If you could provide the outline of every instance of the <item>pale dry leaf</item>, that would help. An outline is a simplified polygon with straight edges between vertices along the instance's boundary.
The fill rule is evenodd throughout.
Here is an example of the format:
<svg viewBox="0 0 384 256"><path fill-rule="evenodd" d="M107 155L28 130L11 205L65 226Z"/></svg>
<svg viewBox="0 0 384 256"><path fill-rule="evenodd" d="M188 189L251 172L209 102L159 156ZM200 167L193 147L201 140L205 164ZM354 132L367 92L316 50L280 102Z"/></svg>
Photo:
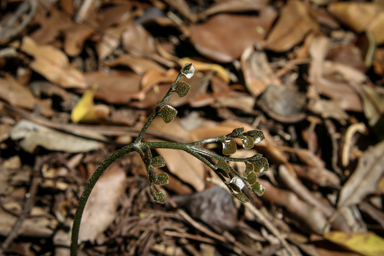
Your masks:
<svg viewBox="0 0 384 256"><path fill-rule="evenodd" d="M267 39L262 45L268 49L279 52L287 51L302 41L309 32L318 30L318 25L312 18L309 14L306 7L304 2L293 0L287 3L282 9L280 17L275 25L272 30Z"/></svg>
<svg viewBox="0 0 384 256"><path fill-rule="evenodd" d="M384 172L384 142L381 142L376 145L366 150L360 158L357 166L355 170L344 185L340 192L338 204L338 208L345 207L350 205L359 203L367 195L376 191L378 183Z"/></svg>
<svg viewBox="0 0 384 256"><path fill-rule="evenodd" d="M14 127L10 132L10 135L13 140L17 140L22 139L20 146L26 151L32 154L37 146L41 146L49 150L57 151L72 152L70 153L86 152L97 149L103 146L103 144L99 142L79 137L65 133L57 131L53 129L25 120L20 120Z"/></svg>
<svg viewBox="0 0 384 256"><path fill-rule="evenodd" d="M103 174L97 182L92 191L88 199L88 201L85 207L80 227L79 238L80 241L89 241L94 242L98 235L105 231L115 218L117 213L116 209L118 205L121 196L125 190L125 171L117 164L115 164L110 167L108 171Z"/></svg>
<svg viewBox="0 0 384 256"><path fill-rule="evenodd" d="M42 46L35 43L30 37L24 36L22 41L21 50L34 57L34 61L31 62L30 67L35 71L39 73L45 77L50 81L59 85L66 88L86 88L87 84L82 73L69 65L69 61L67 56L60 50L52 46L48 45L44 45Z"/></svg>
<svg viewBox="0 0 384 256"><path fill-rule="evenodd" d="M349 117L347 113L341 108L340 103L339 101L335 100L329 100L318 99L314 100L310 100L308 104L308 109L313 112L317 114L319 114L324 118L333 118L339 121L341 125L346 125L346 120Z"/></svg>

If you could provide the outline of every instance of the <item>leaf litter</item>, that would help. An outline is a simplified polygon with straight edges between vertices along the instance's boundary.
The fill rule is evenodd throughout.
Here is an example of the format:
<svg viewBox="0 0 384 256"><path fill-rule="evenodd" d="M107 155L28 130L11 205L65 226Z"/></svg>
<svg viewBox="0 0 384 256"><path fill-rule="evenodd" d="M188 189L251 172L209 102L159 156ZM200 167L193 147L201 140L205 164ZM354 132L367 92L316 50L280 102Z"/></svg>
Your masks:
<svg viewBox="0 0 384 256"><path fill-rule="evenodd" d="M31 8L20 1L7 0L0 7L0 202L0 255L68 255L70 228L79 196L93 171L108 155L135 137L151 111L171 85L180 67L191 61L196 67L196 75L192 78L190 94L180 99L176 94L169 103L178 110L178 116L169 125L155 119L145 139L186 142L220 136L231 132L234 128L261 129L267 138L252 149L251 153L266 155L271 171L259 175L258 180L266 189L264 196L247 195L251 202L244 208L216 183L215 177L203 164L184 152L160 149L153 152L166 158L166 168L154 168L157 174L168 172L170 181L164 188L168 202L165 206L154 203L150 195L144 167L137 154L124 156L103 175L92 196L83 219L82 254L94 255L326 255L381 255L384 217L383 212L383 80L383 6L380 2L268 1L116 1L88 5L86 1L30 1ZM209 151L221 152L221 145L208 144ZM238 164L232 167L242 173L245 166ZM236 141L237 154L242 154L240 141Z"/></svg>

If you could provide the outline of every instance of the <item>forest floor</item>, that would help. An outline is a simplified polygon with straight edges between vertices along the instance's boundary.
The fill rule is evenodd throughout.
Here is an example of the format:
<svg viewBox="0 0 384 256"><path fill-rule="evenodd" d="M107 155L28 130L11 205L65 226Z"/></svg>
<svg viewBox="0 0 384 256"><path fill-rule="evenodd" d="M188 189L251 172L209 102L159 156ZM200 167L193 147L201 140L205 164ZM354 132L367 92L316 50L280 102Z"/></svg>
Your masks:
<svg viewBox="0 0 384 256"><path fill-rule="evenodd" d="M90 197L81 223L79 255L332 255L384 255L384 177L384 78L384 1L337 2L324 0L257 1L245 0L206 1L198 0L150 0L146 1L108 0L89 1L1 0L0 8L0 255L69 255L71 227L80 196L88 180L105 158L117 150L134 141L148 117L165 94L185 63L192 62L196 69L195 75L187 82L192 86L189 94L182 98L173 95L170 103L179 113L169 125L156 117L144 137L144 141L190 142L229 134L233 129L243 127L245 131L259 129L266 138L251 149L244 149L239 143L233 157L248 157L260 153L269 161L269 170L260 174L258 180L266 189L262 197L243 189L250 202L243 204L232 196L215 173L192 155L176 150L156 149L151 153L165 158L166 166L155 171L169 174L169 184L155 188L166 193L166 204L157 204L151 195L145 166L139 154L132 153L120 158L101 176ZM221 143L206 145L208 149L221 155ZM231 166L244 175L244 163Z"/></svg>

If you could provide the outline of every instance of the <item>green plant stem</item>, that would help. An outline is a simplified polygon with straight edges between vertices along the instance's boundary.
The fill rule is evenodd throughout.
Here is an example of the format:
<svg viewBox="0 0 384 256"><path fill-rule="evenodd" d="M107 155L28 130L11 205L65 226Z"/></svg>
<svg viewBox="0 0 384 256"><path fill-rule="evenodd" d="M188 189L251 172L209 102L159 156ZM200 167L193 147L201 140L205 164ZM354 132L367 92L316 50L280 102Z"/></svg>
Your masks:
<svg viewBox="0 0 384 256"><path fill-rule="evenodd" d="M81 221L85 206L88 199L93 188L100 177L109 166L116 160L120 157L127 153L131 152L134 148L133 143L122 148L111 155L97 168L95 172L91 177L86 186L80 198L78 206L75 215L72 230L70 251L71 249L71 256L77 255L78 241L80 226Z"/></svg>
<svg viewBox="0 0 384 256"><path fill-rule="evenodd" d="M156 117L158 112L161 107L167 104L171 97L171 95L174 91L177 84L181 79L183 76L184 75L180 72L178 75L170 88L159 104L157 106L153 112L151 114L147 121L144 125L138 136L135 141L134 144L136 144L140 143L144 135L144 134L152 122L155 117Z"/></svg>

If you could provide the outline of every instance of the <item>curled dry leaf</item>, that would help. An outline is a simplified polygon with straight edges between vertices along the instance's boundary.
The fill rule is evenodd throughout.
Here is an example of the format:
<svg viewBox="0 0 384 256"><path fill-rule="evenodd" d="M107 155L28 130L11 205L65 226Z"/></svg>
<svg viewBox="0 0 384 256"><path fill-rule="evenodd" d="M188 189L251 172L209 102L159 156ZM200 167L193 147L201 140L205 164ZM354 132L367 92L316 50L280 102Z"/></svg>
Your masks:
<svg viewBox="0 0 384 256"><path fill-rule="evenodd" d="M379 181L384 172L384 157L383 159L384 151L384 142L379 142L376 146L372 147L365 151L363 155L359 158L358 164L355 170L344 185L340 192L338 204L338 208L345 207L350 205L359 203L364 197L371 193L375 192Z"/></svg>
<svg viewBox="0 0 384 256"><path fill-rule="evenodd" d="M63 52L56 48L52 46L48 45L42 46L35 43L32 39L27 36L25 36L22 41L21 50L34 57L35 59L31 62L30 67L35 71L39 73L45 77L50 81L59 85L66 88L86 88L87 84L82 73L77 70L69 65L69 61L67 56Z"/></svg>
<svg viewBox="0 0 384 256"><path fill-rule="evenodd" d="M192 25L190 28L190 39L194 46L203 55L218 62L230 62L236 59L238 59L246 48L264 39L269 29L276 17L276 11L272 8L266 7L261 13L259 17L228 14L218 14L209 18L208 20L201 25Z"/></svg>
<svg viewBox="0 0 384 256"><path fill-rule="evenodd" d="M84 210L79 236L79 241L89 241L93 242L99 234L105 231L115 218L117 213L116 209L118 205L121 196L125 190L125 171L117 164L115 164L110 167L108 171L103 174L97 182L90 195Z"/></svg>
<svg viewBox="0 0 384 256"><path fill-rule="evenodd" d="M275 25L272 30L267 39L262 45L268 49L279 52L287 51L302 41L309 32L318 30L318 24L313 20L309 14L304 2L293 0L288 2L282 9L280 17Z"/></svg>
<svg viewBox="0 0 384 256"><path fill-rule="evenodd" d="M257 96L261 94L270 84L281 85L280 81L276 78L268 62L266 54L263 52L254 51L252 47L248 47L244 52L241 57L241 64L242 70L246 84L247 88L253 96Z"/></svg>
<svg viewBox="0 0 384 256"><path fill-rule="evenodd" d="M312 62L309 71L309 81L314 85L318 92L330 98L340 102L340 106L341 106L343 110L349 110L358 112L362 112L362 107L361 100L359 96L349 85L344 82L338 80L337 76L333 77L324 77L324 71L325 59L327 54L330 47L330 40L325 37L316 37L312 42L309 48L309 52L312 59Z"/></svg>
<svg viewBox="0 0 384 256"><path fill-rule="evenodd" d="M298 91L297 87L294 85L286 85L280 86L270 85L265 91L258 103L261 108L270 116L275 119L281 122L288 123L293 123L298 122L304 119L306 115L302 110L304 103L304 97Z"/></svg>

